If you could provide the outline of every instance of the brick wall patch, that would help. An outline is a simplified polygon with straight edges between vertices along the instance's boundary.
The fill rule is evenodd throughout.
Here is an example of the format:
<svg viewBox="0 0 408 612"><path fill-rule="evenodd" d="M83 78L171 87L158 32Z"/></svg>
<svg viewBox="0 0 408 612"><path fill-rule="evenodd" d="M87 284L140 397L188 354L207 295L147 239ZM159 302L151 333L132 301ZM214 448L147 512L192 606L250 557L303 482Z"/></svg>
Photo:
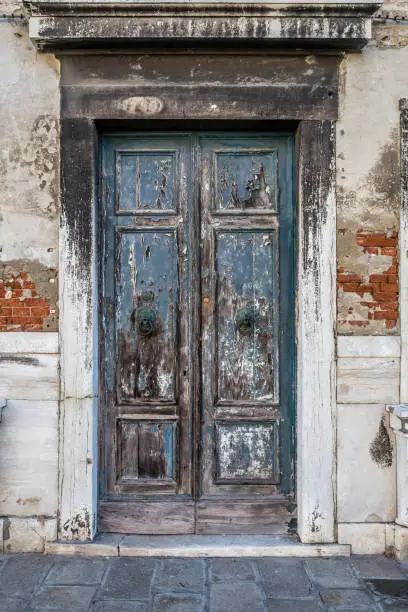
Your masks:
<svg viewBox="0 0 408 612"><path fill-rule="evenodd" d="M398 251L398 232L370 232L360 229L356 235L356 243L362 248L362 253L370 255L371 266L366 277L341 267L338 269L337 282L338 292L350 295L346 315L343 308L338 323L343 326L349 326L351 331L354 328L368 328L373 321L381 321L386 330L393 330L397 325L399 314Z"/></svg>
<svg viewBox="0 0 408 612"><path fill-rule="evenodd" d="M0 331L25 331L54 330L56 326L56 305L52 295L56 293L56 271L52 269L42 270L38 284L31 278L38 275L25 271L14 272L3 268L0 280ZM50 290L46 284L52 285ZM46 290L41 291L45 284Z"/></svg>

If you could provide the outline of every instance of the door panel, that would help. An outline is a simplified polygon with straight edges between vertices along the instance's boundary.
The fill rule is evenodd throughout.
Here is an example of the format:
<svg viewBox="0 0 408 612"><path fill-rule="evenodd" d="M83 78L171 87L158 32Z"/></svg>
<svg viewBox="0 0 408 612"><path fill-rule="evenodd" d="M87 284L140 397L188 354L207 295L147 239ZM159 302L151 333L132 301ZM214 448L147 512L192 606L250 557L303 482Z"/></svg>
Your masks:
<svg viewBox="0 0 408 612"><path fill-rule="evenodd" d="M134 231L127 229L117 232L117 271L115 310L118 354L116 383L117 387L118 403L140 403L161 401L176 402L177 325L178 297L178 254L176 232L167 229Z"/></svg>
<svg viewBox="0 0 408 612"><path fill-rule="evenodd" d="M229 133L201 134L149 134L107 135L101 141L101 348L100 491L99 520L101 529L131 533L285 533L294 506L287 503L293 496L293 371L293 261L292 138L284 134Z"/></svg>
<svg viewBox="0 0 408 612"><path fill-rule="evenodd" d="M102 173L104 206L103 223L102 283L103 291L101 375L103 379L103 411L101 423L102 454L100 519L102 528L128 531L131 514L134 533L159 532L155 522L159 516L164 530L173 533L179 531L179 506L173 507L178 499L191 498L192 485L191 430L192 426L190 356L191 315L189 301L191 282L188 236L191 220L191 140L188 135L135 135L131 136L106 136L102 143ZM189 525L194 517L193 506L187 504L181 513ZM136 510L137 504L146 504Z"/></svg>
<svg viewBox="0 0 408 612"><path fill-rule="evenodd" d="M278 253L276 232L250 231L225 231L215 233L215 273L216 277L215 318L217 357L216 382L217 386L215 403L238 401L277 403L278 399L278 341L279 319L278 288Z"/></svg>
<svg viewBox="0 0 408 612"><path fill-rule="evenodd" d="M200 141L201 159L202 323L202 415L201 495L197 511L197 531L214 533L237 532L237 524L241 533L283 533L291 517L287 509L293 470L292 454L293 432L293 383L280 375L280 368L290 368L288 361L293 360L293 309L289 318L286 311L293 298L293 268L292 148L289 136L264 136L247 133L201 136ZM283 272L289 278L284 291L291 291L282 302L280 277Z"/></svg>

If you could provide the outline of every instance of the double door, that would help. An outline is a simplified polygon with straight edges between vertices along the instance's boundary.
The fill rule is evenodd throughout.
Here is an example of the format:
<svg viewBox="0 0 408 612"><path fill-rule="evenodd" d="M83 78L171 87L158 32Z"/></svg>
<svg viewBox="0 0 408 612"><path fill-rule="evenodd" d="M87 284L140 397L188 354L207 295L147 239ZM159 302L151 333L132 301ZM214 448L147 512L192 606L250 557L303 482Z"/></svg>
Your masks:
<svg viewBox="0 0 408 612"><path fill-rule="evenodd" d="M285 533L295 528L294 479L294 414L293 141L288 133L157 133L107 134L101 139L100 240L101 255L100 360L101 375L99 524L100 530L149 534L212 533Z"/></svg>

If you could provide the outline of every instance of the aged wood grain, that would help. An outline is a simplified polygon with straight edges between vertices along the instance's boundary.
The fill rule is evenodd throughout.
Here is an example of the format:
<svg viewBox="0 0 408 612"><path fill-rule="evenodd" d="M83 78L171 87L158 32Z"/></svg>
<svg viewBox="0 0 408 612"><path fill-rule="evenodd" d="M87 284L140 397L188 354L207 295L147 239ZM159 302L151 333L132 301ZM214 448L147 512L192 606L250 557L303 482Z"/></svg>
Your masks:
<svg viewBox="0 0 408 612"><path fill-rule="evenodd" d="M217 283L216 287L217 371L218 400L236 400L277 402L279 381L278 348L279 312L278 301L278 260L277 237L273 233L259 231L254 233L240 232L218 233L216 237L216 263Z"/></svg>
<svg viewBox="0 0 408 612"><path fill-rule="evenodd" d="M161 501L144 501L140 500L136 502L101 502L100 507L99 523L101 530L111 532L150 534L183 534L194 533L195 526L194 522L195 506L194 502L190 500L159 502Z"/></svg>
<svg viewBox="0 0 408 612"><path fill-rule="evenodd" d="M279 482L279 473L278 424L263 422L217 422L215 436L216 458L216 483L238 482L242 484L251 484L259 482Z"/></svg>
<svg viewBox="0 0 408 612"><path fill-rule="evenodd" d="M121 214L151 212L175 211L177 202L175 190L176 170L176 151L150 151L133 149L129 151L123 150L118 150L116 160L116 191L117 213Z"/></svg>
<svg viewBox="0 0 408 612"><path fill-rule="evenodd" d="M117 390L119 402L130 402L134 399L174 401L176 393L176 374L175 370L177 345L176 337L177 329L178 278L177 271L177 242L175 234L170 230L145 231L139 232L119 232L117 237L116 302L116 322L118 355L117 356Z"/></svg>
<svg viewBox="0 0 408 612"><path fill-rule="evenodd" d="M120 479L127 484L139 482L145 484L151 481L161 480L170 481L174 479L176 470L175 459L175 446L176 442L175 431L175 423L158 422L153 420L153 422L129 420L118 419L118 433L117 437L118 457L118 474Z"/></svg>
<svg viewBox="0 0 408 612"><path fill-rule="evenodd" d="M291 514L287 508L289 503L282 501L274 501L268 500L256 502L244 502L234 501L234 503L211 501L198 501L197 506L197 520L196 533L202 534L287 534L290 520L296 518L296 513Z"/></svg>
<svg viewBox="0 0 408 612"><path fill-rule="evenodd" d="M111 503L108 515L114 517L115 527L108 521L109 528L130 533L150 533L155 533L149 521L162 503L163 533L185 532L182 521L167 519L171 515L174 496L191 493L191 443L188 435L191 430L191 371L189 364L191 317L189 307L191 275L189 237L191 200L190 139L188 135L134 135L108 136L104 139L102 160L104 208L102 232L104 237L101 276L103 284L103 307L101 367L104 408L100 424L101 447L101 503ZM136 514L132 527L128 512L131 507ZM152 511L150 515L146 495L151 496ZM145 510L143 517L137 509L140 503Z"/></svg>
<svg viewBox="0 0 408 612"><path fill-rule="evenodd" d="M280 273L278 227L283 235L284 266L291 266L292 215L290 183L290 142L287 137L265 136L259 134L201 136L202 244L202 340L203 396L201 474L201 494L205 499L209 496L239 503L255 498L262 504L264 499L281 493L290 494L293 484L290 461L292 433L291 415L290 375L279 380L279 355L283 351L290 374L291 325L293 321L291 279L286 270L283 285L286 302L279 305ZM283 403L279 404L279 381L285 391ZM271 414L276 418L276 425L271 425ZM260 529L268 529L260 519ZM278 169L274 163L279 156L280 163ZM282 416L284 425L278 434ZM263 410L256 409L259 402ZM255 515L259 510L251 507ZM228 421L221 421L227 415Z"/></svg>
<svg viewBox="0 0 408 612"><path fill-rule="evenodd" d="M287 516L277 515L275 501L287 504L293 491L291 458L293 439L290 383L293 309L290 273L283 284L286 302L279 303L280 278L279 231L284 232L284 264L292 266L291 136L255 134L210 136L136 135L105 137L103 156L105 215L103 263L104 303L102 368L105 407L101 428L104 444L102 456L106 478L102 484L101 519L103 527L130 533L157 533L153 520L162 521L158 533L192 532L191 517L183 527L176 514L185 503L188 517L193 499L210 495L240 504L238 527L251 532L285 533ZM280 381L279 352L288 360L285 377ZM225 529L226 522L214 516L214 529ZM175 166L170 171L168 152L175 149ZM279 404L279 387L285 390L283 403ZM169 519L173 506L177 510L174 521ZM143 156L153 162L148 169ZM257 505L245 504L256 499Z"/></svg>

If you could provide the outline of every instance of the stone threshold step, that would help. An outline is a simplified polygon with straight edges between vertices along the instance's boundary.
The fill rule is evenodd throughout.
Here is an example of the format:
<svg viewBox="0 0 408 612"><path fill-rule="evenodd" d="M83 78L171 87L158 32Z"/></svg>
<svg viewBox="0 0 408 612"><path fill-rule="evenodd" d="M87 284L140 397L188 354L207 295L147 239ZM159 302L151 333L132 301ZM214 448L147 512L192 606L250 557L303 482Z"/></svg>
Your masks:
<svg viewBox="0 0 408 612"><path fill-rule="evenodd" d="M270 536L252 535L232 536L182 535L156 536L109 534L102 534L90 542L46 542L45 554L55 554L87 556L153 557L183 557L188 558L199 557L203 558L210 557L321 557L350 556L350 546L337 544L302 544L295 539L287 536Z"/></svg>

